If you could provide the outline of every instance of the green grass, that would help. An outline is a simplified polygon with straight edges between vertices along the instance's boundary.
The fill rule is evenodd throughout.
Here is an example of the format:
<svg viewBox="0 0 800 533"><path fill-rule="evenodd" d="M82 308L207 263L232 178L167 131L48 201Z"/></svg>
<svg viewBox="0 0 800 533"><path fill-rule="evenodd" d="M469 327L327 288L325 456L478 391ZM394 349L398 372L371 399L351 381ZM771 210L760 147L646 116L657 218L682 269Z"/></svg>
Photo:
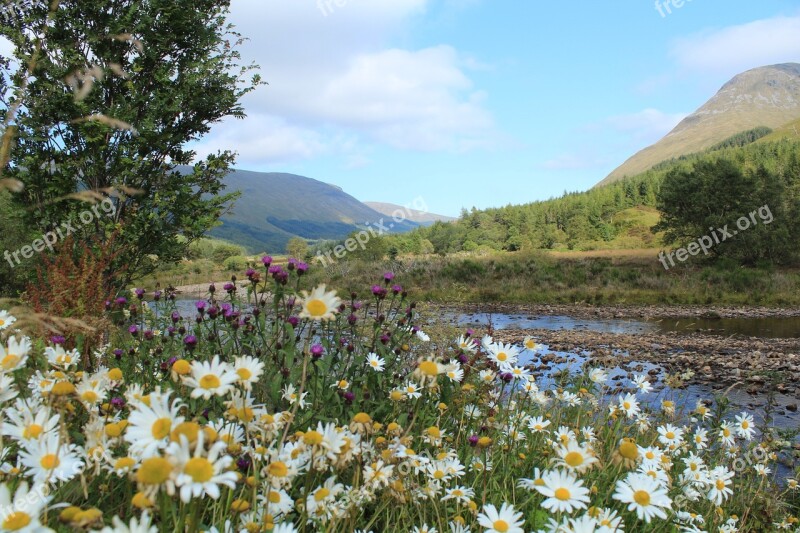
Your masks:
<svg viewBox="0 0 800 533"><path fill-rule="evenodd" d="M746 305L791 306L800 304L800 269L746 268L725 264L715 266L695 265L680 265L667 272L658 260L654 250L625 251L617 256L607 251L598 257L591 252L558 254L537 253L495 253L483 256L464 254L445 257L409 258L384 263L342 262L322 272L311 272L316 281L326 281L351 291L386 270L398 271L415 289L417 299L434 301L482 303L489 302L522 303L642 305L651 304L678 305Z"/></svg>

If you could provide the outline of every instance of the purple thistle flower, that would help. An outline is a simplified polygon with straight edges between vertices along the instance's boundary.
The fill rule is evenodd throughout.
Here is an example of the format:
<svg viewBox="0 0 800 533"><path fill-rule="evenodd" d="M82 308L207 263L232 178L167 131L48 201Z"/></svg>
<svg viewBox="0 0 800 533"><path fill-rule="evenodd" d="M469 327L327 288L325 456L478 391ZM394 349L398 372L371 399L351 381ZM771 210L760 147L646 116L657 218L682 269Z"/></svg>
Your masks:
<svg viewBox="0 0 800 533"><path fill-rule="evenodd" d="M135 325L131 325L128 330L131 335L135 336L137 335L139 330L137 326Z"/></svg>
<svg viewBox="0 0 800 533"><path fill-rule="evenodd" d="M324 348L321 344L316 344L311 347L310 352L312 356L316 359L318 359L322 357L324 353Z"/></svg>
<svg viewBox="0 0 800 533"><path fill-rule="evenodd" d="M266 267L269 267L271 264L273 260L273 258L271 256L267 255L261 258L261 260L262 264Z"/></svg>
<svg viewBox="0 0 800 533"><path fill-rule="evenodd" d="M188 350L193 350L196 346L198 341L196 336L192 335L189 335L184 338L184 344Z"/></svg>
<svg viewBox="0 0 800 533"><path fill-rule="evenodd" d="M134 291L136 296L139 300L143 300L145 294L145 290L140 288L138 288Z"/></svg>
<svg viewBox="0 0 800 533"><path fill-rule="evenodd" d="M62 336L57 335L51 337L51 343L55 345L62 345L65 343L66 339Z"/></svg>

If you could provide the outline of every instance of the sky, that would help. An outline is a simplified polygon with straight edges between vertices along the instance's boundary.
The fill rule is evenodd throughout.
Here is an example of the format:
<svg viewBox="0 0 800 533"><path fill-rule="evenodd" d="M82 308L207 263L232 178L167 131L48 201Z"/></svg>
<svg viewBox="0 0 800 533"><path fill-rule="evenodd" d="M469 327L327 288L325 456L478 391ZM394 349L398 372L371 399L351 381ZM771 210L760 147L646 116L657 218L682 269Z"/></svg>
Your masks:
<svg viewBox="0 0 800 533"><path fill-rule="evenodd" d="M238 169L295 173L339 186L359 200L424 205L433 213L457 216L462 208L486 208L541 200L592 187L635 152L657 141L740 71L774 63L800 61L800 8L796 0L727 1L699 0L532 1L528 0L232 0L230 20L249 41L240 49L245 62L256 62L267 84L243 99L248 118L220 123L195 147L201 155L224 148L238 151Z"/></svg>

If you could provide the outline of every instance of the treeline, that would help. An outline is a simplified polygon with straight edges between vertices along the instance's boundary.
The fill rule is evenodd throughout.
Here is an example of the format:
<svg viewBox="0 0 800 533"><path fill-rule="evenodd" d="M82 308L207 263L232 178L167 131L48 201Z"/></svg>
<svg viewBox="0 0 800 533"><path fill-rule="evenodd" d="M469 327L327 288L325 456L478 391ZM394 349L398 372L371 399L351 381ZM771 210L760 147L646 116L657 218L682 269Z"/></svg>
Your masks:
<svg viewBox="0 0 800 533"><path fill-rule="evenodd" d="M728 146L667 161L640 175L584 192L566 193L561 197L522 205L483 210L462 211L459 221L448 223L439 223L402 235L388 237L389 249L396 252L418 254L432 251L441 254L477 250L510 251L542 249L561 249L580 250L628 247L658 247L664 244L649 229L658 222L657 206L663 208L667 205L659 201L665 176L681 172L691 183L693 167L701 163L712 166L721 160L726 160L748 177L749 183L770 182L769 189L779 191L787 204L800 202L800 144L788 141L736 144L764 132L754 130L742 133L739 141L731 140ZM713 206L714 197L706 199Z"/></svg>

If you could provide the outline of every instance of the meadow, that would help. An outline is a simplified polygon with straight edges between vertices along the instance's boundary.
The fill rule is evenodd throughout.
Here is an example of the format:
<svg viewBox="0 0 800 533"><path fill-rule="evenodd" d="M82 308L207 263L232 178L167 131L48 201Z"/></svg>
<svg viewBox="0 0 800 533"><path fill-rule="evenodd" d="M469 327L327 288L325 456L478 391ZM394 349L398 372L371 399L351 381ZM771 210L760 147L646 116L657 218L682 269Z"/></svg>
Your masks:
<svg viewBox="0 0 800 533"><path fill-rule="evenodd" d="M772 531L797 529L798 487L795 473L777 475L793 444L771 427L757 427L750 412L731 412L723 396L685 406L679 396L655 399L647 375L637 375L612 389L607 370L589 362L579 372L562 374L552 386L537 380L543 347L530 338L518 346L501 343L476 331L458 331L445 322L420 330L414 300L419 293L389 271L351 292L314 283L314 268L294 260L279 266L266 256L259 267L246 270L247 297L236 297L232 285L220 285L196 303L194 316L180 316L171 292L137 290L106 303L108 326L93 349L82 354L63 339L31 330L26 318L0 311L2 386L0 528L4 531L389 531L438 532L605 531Z"/></svg>

